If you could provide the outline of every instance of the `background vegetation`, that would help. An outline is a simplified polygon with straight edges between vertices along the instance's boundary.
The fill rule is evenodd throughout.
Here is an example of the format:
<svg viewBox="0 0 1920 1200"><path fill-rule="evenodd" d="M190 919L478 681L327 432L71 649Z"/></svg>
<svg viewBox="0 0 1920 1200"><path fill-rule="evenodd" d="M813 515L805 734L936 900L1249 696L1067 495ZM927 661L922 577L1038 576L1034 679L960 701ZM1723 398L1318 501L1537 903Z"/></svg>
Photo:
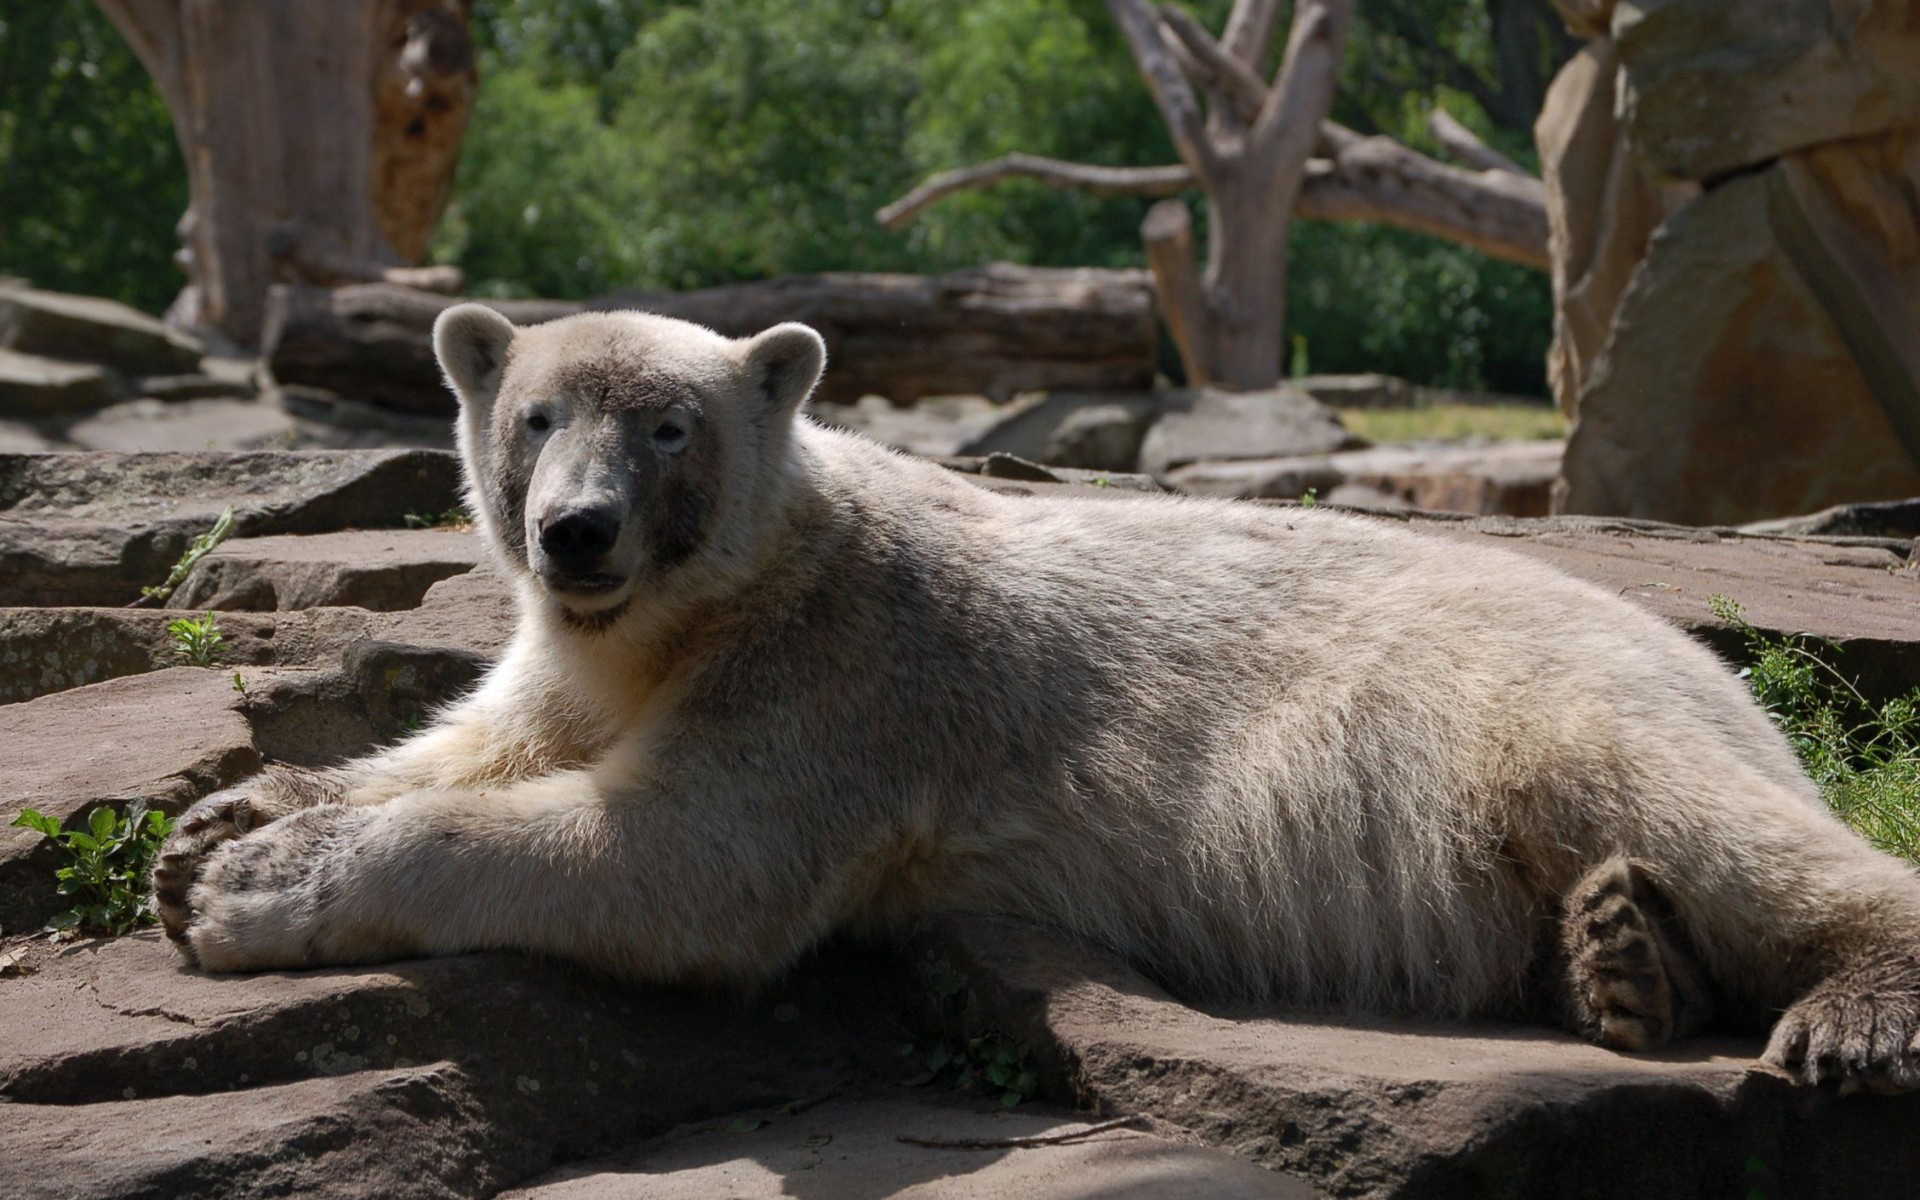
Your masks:
<svg viewBox="0 0 1920 1200"><path fill-rule="evenodd" d="M998 258L1040 265L1140 265L1141 199L1092 199L1020 183L951 199L899 234L881 231L870 214L929 172L1017 149L1098 163L1173 162L1173 149L1100 0L477 0L482 86L452 205L434 246L437 258L463 266L477 294L578 297L626 288L685 288L787 272L839 269L942 271ZM87 0L33 0L0 17L0 268L52 287L110 294L156 311L175 291L172 226L185 204L184 181L167 116L137 62ZM1290 323L1312 371L1380 370L1433 384L1541 394L1551 309L1545 277L1447 244L1386 229L1301 222L1295 229ZM1569 49L1544 0L1363 0L1336 106L1337 119L1428 148L1423 117L1437 101L1512 156L1532 162L1529 123L1554 64ZM1229 0L1194 0L1189 7L1217 29Z"/></svg>

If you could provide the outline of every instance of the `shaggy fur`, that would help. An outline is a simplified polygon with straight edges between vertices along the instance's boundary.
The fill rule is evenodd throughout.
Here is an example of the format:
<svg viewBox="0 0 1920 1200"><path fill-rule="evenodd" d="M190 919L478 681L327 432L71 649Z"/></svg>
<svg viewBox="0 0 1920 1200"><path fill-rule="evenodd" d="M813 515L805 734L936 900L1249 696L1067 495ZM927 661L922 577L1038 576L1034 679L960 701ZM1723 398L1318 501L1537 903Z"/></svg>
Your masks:
<svg viewBox="0 0 1920 1200"><path fill-rule="evenodd" d="M1338 513L1166 498L1108 501L1003 497L797 414L822 367L820 340L794 325L739 342L657 316L595 313L518 331L489 310L463 305L440 319L436 346L462 404L459 432L478 524L519 595L522 622L511 648L476 693L402 746L320 777L272 776L206 801L184 821L157 874L167 928L207 970L250 970L509 946L561 955L640 979L757 979L778 971L836 927L887 928L935 908L1019 915L1114 949L1187 996L1457 1016L1549 1011L1604 1044L1644 1049L1700 1023L1708 1006L1739 1024L1782 1020L1768 1055L1809 1079L1896 1090L1920 1085L1916 875L1858 840L1826 811L1780 735L1709 652L1629 603L1528 559ZM619 587L577 594L542 552L543 529L584 503L617 513L620 532L604 571Z"/></svg>

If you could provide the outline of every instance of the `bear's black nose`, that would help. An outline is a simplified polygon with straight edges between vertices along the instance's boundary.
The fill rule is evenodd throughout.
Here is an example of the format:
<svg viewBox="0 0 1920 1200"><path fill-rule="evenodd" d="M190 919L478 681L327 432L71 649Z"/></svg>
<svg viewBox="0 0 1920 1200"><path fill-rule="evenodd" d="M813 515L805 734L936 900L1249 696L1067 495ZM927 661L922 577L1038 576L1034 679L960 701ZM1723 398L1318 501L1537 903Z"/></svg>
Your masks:
<svg viewBox="0 0 1920 1200"><path fill-rule="evenodd" d="M540 531L540 547L557 569L565 574L583 575L592 573L599 565L601 559L613 547L619 532L619 523L612 513L604 509L576 509L544 522Z"/></svg>

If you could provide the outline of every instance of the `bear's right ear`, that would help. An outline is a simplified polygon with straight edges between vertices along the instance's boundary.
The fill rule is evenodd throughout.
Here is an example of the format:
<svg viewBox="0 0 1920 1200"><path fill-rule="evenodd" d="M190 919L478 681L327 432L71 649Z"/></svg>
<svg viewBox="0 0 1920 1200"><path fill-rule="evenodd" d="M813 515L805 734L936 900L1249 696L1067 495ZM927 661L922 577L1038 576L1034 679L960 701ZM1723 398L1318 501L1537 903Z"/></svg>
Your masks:
<svg viewBox="0 0 1920 1200"><path fill-rule="evenodd" d="M436 355L444 373L464 407L488 408L496 396L515 328L504 316L480 304L466 303L445 310L435 322L432 338Z"/></svg>

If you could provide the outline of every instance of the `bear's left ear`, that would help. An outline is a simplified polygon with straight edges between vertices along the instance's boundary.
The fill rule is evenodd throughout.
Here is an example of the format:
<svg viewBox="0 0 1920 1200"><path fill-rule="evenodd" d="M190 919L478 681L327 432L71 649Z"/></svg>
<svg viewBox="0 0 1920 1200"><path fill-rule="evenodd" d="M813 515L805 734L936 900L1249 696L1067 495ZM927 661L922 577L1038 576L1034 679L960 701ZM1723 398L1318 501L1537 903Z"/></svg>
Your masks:
<svg viewBox="0 0 1920 1200"><path fill-rule="evenodd" d="M799 323L783 323L760 333L748 341L745 356L746 370L751 386L771 407L781 411L794 411L810 395L822 374L827 356L824 341L813 329Z"/></svg>

